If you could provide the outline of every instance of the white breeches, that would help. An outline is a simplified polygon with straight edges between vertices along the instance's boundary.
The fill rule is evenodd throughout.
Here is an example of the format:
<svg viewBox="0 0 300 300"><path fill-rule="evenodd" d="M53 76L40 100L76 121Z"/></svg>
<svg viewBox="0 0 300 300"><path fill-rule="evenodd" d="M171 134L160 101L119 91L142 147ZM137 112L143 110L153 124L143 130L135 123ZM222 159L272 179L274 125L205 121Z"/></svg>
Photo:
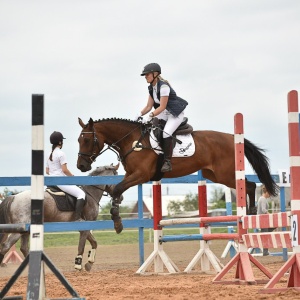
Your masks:
<svg viewBox="0 0 300 300"><path fill-rule="evenodd" d="M177 117L173 116L171 113L166 110L163 111L163 112L158 115L157 116L158 119L162 119L166 121L166 124L163 130L163 138L166 138L172 136L172 135L182 122L184 118L184 111L180 113Z"/></svg>
<svg viewBox="0 0 300 300"><path fill-rule="evenodd" d="M85 195L84 191L79 188L78 186L74 185L58 185L59 188L63 191L77 198L77 199L81 199L85 200Z"/></svg>

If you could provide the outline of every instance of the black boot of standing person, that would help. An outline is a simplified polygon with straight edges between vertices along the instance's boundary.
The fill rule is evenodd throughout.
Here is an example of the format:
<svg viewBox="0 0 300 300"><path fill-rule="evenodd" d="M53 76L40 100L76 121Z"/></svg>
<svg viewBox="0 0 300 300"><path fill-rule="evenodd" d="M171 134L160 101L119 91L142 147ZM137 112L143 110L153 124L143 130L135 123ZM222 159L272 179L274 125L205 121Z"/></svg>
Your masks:
<svg viewBox="0 0 300 300"><path fill-rule="evenodd" d="M161 169L161 172L168 172L172 171L171 158L172 158L173 148L173 139L172 137L168 137L163 139L163 143L164 159L164 163Z"/></svg>
<svg viewBox="0 0 300 300"><path fill-rule="evenodd" d="M83 219L81 217L83 209L85 202L85 200L83 199L77 199L76 203L75 212L75 221L83 221Z"/></svg>

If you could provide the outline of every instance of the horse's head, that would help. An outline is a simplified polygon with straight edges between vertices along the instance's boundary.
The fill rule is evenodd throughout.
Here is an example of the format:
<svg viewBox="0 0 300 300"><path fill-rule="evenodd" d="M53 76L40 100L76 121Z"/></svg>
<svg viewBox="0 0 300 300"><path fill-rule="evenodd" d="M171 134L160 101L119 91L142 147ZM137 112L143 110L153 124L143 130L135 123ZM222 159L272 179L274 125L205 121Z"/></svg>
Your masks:
<svg viewBox="0 0 300 300"><path fill-rule="evenodd" d="M79 145L79 150L77 164L77 168L84 172L91 170L91 164L94 162L104 146L104 143L98 139L94 128L94 122L91 117L87 125L84 124L80 118L78 118L79 123L82 128L82 130L78 139Z"/></svg>
<svg viewBox="0 0 300 300"><path fill-rule="evenodd" d="M89 176L109 176L118 175L118 173L117 171L119 167L119 163L115 166L112 164L108 166L104 166L96 167L93 171L89 173Z"/></svg>
<svg viewBox="0 0 300 300"><path fill-rule="evenodd" d="M117 171L119 167L120 163L119 163L115 166L112 164L108 166L101 166L96 168L96 169L89 173L89 176L111 176L118 175L118 173ZM115 185L114 184L108 185L110 184L106 184L104 188L105 191L111 196L113 195L113 191L115 187ZM120 204L123 199L123 195L122 194L119 200L118 198L118 200Z"/></svg>

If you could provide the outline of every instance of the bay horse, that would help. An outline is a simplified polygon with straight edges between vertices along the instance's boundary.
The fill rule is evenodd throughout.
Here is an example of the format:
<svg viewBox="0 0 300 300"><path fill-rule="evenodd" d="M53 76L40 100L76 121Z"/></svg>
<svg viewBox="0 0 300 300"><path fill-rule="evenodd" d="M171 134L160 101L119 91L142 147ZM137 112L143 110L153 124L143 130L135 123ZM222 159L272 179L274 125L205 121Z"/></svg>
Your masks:
<svg viewBox="0 0 300 300"><path fill-rule="evenodd" d="M161 160L152 147L150 141L150 133L151 125L135 121L115 118L105 119L94 121L91 117L86 125L79 117L78 119L79 123L81 127L81 132L78 139L79 145L79 150L77 164L77 168L84 172L89 171L92 164L98 156L108 149L116 152L123 165L126 172L123 180L115 186L113 193L113 200L111 212L114 222L114 226L117 233L121 232L123 228L121 219L118 213L119 204L117 200L120 195L130 187L150 181L158 181L162 178L173 178L187 175L201 170L204 177L215 183L219 183L231 188L236 188L235 171L235 154L234 135L232 134L208 130L202 131L193 131L191 134L195 143L195 150L194 154L188 157L172 157L172 172L160 173ZM275 196L278 192L278 187L271 176L269 166L269 161L264 152L264 150L258 147L248 140L244 138L245 155L259 179L266 187L271 196ZM256 185L254 182L246 181L246 192L249 197L249 209L247 206L247 213L252 214L256 214L255 200L255 193ZM107 148L103 149L106 143Z"/></svg>
<svg viewBox="0 0 300 300"><path fill-rule="evenodd" d="M0 224L29 223L31 222L31 190L26 190L15 195L6 197L0 205ZM86 198L82 216L84 220L91 221L96 221L99 213L99 203L105 191L112 196L115 185L106 185L92 185L80 186L86 192ZM75 221L75 211L63 211L59 210L54 199L49 192L45 191L44 196L44 222L68 222ZM84 253L86 240L88 240L92 248L89 252L89 256L88 261L85 265L85 270L90 271L94 262L97 248L97 242L91 231L87 230L81 231L78 245L78 253L75 259L75 269L80 270L82 269L82 257ZM21 245L20 250L25 258L29 252L29 232L25 233L14 233L10 234L4 233L0 233L0 266L5 255L14 244L21 238ZM119 164L115 166L114 165L98 167L89 174L89 176L108 176L117 175ZM123 201L123 197L121 194L119 201Z"/></svg>

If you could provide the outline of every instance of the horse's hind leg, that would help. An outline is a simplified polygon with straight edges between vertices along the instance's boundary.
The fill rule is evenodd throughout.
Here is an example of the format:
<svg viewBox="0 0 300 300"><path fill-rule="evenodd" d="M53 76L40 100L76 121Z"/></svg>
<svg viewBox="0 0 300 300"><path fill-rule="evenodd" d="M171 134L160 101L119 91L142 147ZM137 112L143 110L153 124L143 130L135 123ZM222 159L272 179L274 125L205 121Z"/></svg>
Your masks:
<svg viewBox="0 0 300 300"><path fill-rule="evenodd" d="M89 232L88 230L84 231L80 231L80 235L78 247L78 254L75 259L75 263L74 268L77 270L82 270L82 259L84 251L86 240L88 236Z"/></svg>
<svg viewBox="0 0 300 300"><path fill-rule="evenodd" d="M255 205L255 199L256 183L248 181L246 181L246 192L249 198L249 207L247 204L247 214L250 215L256 215L257 213L257 208Z"/></svg>
<svg viewBox="0 0 300 300"><path fill-rule="evenodd" d="M97 248L97 242L91 231L90 230L88 237L87 235L87 239L90 243L92 248L89 252L88 255L88 261L85 265L85 270L87 271L91 271L92 266L95 261L96 252Z"/></svg>
<svg viewBox="0 0 300 300"><path fill-rule="evenodd" d="M0 253L0 265L3 266L2 263L3 259L6 254L10 249L19 239L21 235L20 233L12 233L14 234L10 234L4 243L2 243Z"/></svg>
<svg viewBox="0 0 300 300"><path fill-rule="evenodd" d="M21 239L21 245L20 250L22 253L25 259L29 253L29 233L24 233L26 234L22 234Z"/></svg>
<svg viewBox="0 0 300 300"><path fill-rule="evenodd" d="M9 234L3 233L4 234L0 234L0 238L1 236L0 241L0 266L2 266L2 262L4 258L4 255L6 254L2 254L2 249L6 240L7 240Z"/></svg>

